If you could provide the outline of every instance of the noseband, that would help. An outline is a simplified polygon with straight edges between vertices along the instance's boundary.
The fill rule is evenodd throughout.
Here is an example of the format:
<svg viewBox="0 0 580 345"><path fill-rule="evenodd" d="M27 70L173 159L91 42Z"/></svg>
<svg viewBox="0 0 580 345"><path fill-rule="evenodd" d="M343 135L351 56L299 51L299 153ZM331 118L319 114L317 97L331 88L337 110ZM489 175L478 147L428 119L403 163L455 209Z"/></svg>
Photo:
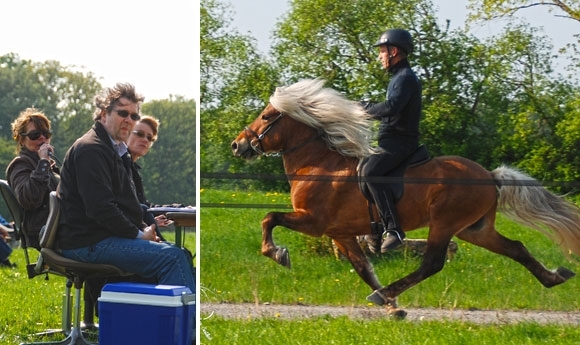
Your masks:
<svg viewBox="0 0 580 345"><path fill-rule="evenodd" d="M262 141L267 133L270 131L273 126L284 114L280 113L277 118L274 119L264 130L260 135L247 126L244 129L244 134L246 138L250 143L250 147L257 153L261 155L270 156L277 156L281 155L281 152L274 153L270 154L266 154L262 146ZM250 134L256 138L249 140L249 135L248 137L247 132L252 133Z"/></svg>
<svg viewBox="0 0 580 345"><path fill-rule="evenodd" d="M273 126L283 115L281 112L264 130L260 135L247 126L244 129L244 134L247 140L248 140L253 151L260 155L269 156L280 156L296 150L304 146L320 137L320 134L317 134L308 140L292 148L285 151L280 151L272 153L266 153L263 148L262 141L267 133L270 131ZM250 140L250 136L246 133L249 132L254 138Z"/></svg>

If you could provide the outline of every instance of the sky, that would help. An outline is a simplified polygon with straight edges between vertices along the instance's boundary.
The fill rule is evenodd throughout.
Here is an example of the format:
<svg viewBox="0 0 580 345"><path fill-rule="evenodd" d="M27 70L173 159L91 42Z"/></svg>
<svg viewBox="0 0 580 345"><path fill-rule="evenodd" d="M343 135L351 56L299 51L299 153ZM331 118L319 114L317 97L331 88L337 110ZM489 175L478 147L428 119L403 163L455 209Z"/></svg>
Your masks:
<svg viewBox="0 0 580 345"><path fill-rule="evenodd" d="M155 99L167 99L171 95L198 100L199 91L199 0L175 0L153 1L125 0L13 0L0 2L0 55L15 53L22 59L37 62L55 60L65 66L94 74L105 88L119 82L130 82L144 96L146 102Z"/></svg>
<svg viewBox="0 0 580 345"><path fill-rule="evenodd" d="M248 34L257 39L258 48L262 53L267 54L271 44L271 37L275 24L289 9L289 1L285 0L221 0L231 5L234 13L231 25L242 34ZM525 20L533 26L542 28L544 32L552 41L555 51L569 42L576 42L572 34L580 31L580 25L574 21L556 17L548 12L548 6L538 6L519 12L517 17ZM466 8L469 0L432 0L438 15L440 27L444 28L446 24L446 19L450 19L450 29L462 28L465 24L466 17L468 12ZM484 38L499 33L498 30L502 28L505 20L472 26L471 33L477 37ZM565 65L567 61L555 61L555 69L558 70Z"/></svg>

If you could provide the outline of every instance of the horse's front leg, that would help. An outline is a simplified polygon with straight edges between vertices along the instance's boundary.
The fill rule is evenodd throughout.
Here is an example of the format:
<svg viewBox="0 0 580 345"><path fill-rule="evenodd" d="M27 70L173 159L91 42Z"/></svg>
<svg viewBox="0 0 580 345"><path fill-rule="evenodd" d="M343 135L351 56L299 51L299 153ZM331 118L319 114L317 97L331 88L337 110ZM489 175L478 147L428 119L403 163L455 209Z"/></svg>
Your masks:
<svg viewBox="0 0 580 345"><path fill-rule="evenodd" d="M438 242L428 242L426 251L423 257L423 261L418 269L405 277L385 287L376 290L366 298L372 302L379 305L385 305L389 314L395 317L404 318L407 313L398 307L397 298L401 293L414 286L441 270L444 266L449 240L445 239Z"/></svg>
<svg viewBox="0 0 580 345"><path fill-rule="evenodd" d="M300 212L290 212L286 213L282 212L271 212L266 215L262 221L262 246L261 251L263 255L272 259L281 265L291 269L290 257L287 248L275 245L272 234L275 226L283 226L290 229L302 232L308 235L315 236L320 236L321 234L312 232L312 230L318 228L312 224L312 220L308 213Z"/></svg>
<svg viewBox="0 0 580 345"><path fill-rule="evenodd" d="M356 237L349 238L333 239L334 243L342 254L350 261L354 269L367 285L373 290L377 290L382 287L374 271L373 267L364 253Z"/></svg>

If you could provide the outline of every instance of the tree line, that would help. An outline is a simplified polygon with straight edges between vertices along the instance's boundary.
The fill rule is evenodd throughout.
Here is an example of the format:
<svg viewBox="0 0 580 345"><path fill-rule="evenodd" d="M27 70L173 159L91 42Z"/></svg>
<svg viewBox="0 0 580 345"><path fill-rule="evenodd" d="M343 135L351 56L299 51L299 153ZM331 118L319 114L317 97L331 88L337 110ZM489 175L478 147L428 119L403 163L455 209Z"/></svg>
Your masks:
<svg viewBox="0 0 580 345"><path fill-rule="evenodd" d="M55 155L62 161L67 150L76 139L84 134L93 124L92 115L94 110L93 97L104 87L108 87L113 85L101 85L96 76L90 72L79 71L71 66L63 66L57 61L38 62L22 59L15 53L0 56L0 168L4 180L6 167L15 155L16 142L12 139L11 124L21 111L28 107L34 107L43 111L50 120L53 133L51 143L55 148ZM142 113L154 116L160 120L159 135L149 154L138 161L142 168L145 192L149 200L156 204L173 204L196 205L196 170L196 112L195 101L181 96L171 96L166 100L145 101L142 107ZM6 218L10 218L4 203L0 203L0 213ZM138 92L140 86L135 85Z"/></svg>
<svg viewBox="0 0 580 345"><path fill-rule="evenodd" d="M296 0L291 2L289 10L277 23L268 57L259 54L254 37L237 32L230 26L231 6L219 0L201 0L200 42L201 46L200 157L202 185L244 188L287 189L287 182L276 179L260 181L203 179L213 173L258 173L283 174L281 159L269 158L249 162L231 157L230 143L245 126L252 121L266 105L269 97L277 86L290 84L304 78L324 78L328 86L340 91L354 101L369 97L376 101L383 101L389 76L380 69L376 49L370 48L381 32L388 28L400 27L411 31L416 46L410 61L423 85L423 118L421 124L421 141L426 144L432 155L460 155L476 161L488 169L504 164L519 168L563 193L576 191L580 178L580 90L577 76L579 67L576 44L572 43L559 50L560 55L567 56L570 63L563 72L555 73L551 40L539 29L524 21L510 20L500 34L485 38L477 38L466 29L452 29L438 25L433 4L427 0L398 1L394 0ZM525 1L486 1L470 0L472 26L477 21L506 16L525 9ZM570 2L565 20L573 19L572 27L578 20L578 5L576 0Z"/></svg>

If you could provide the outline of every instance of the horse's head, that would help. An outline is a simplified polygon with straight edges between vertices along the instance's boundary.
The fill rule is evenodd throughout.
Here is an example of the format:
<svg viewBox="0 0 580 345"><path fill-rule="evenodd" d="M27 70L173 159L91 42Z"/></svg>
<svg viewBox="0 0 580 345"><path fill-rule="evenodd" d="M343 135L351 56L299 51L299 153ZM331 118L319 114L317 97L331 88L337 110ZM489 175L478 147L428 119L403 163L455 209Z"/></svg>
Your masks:
<svg viewBox="0 0 580 345"><path fill-rule="evenodd" d="M288 121L284 121L282 113L276 109L269 103L258 117L240 133L231 145L233 153L236 157L251 159L263 154L266 155L272 155L280 153L284 149L282 137L281 133L287 132L289 128L283 129Z"/></svg>
<svg viewBox="0 0 580 345"><path fill-rule="evenodd" d="M318 79L306 79L286 87L278 87L271 97L269 103L256 120L246 127L231 144L235 156L250 159L262 154L268 155L292 153L320 138L325 141L329 148L345 156L361 158L375 152L370 143L372 133L370 127L372 119L357 102L350 101L342 94L335 90L323 87L325 81Z"/></svg>

